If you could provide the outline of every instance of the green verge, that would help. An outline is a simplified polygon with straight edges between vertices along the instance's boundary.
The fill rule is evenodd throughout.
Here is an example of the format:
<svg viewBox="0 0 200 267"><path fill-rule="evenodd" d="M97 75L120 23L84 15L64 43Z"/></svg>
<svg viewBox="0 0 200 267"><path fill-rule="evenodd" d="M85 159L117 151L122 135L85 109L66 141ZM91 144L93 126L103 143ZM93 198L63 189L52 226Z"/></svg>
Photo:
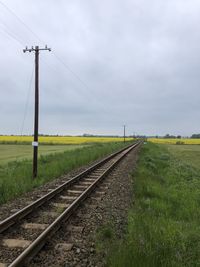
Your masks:
<svg viewBox="0 0 200 267"><path fill-rule="evenodd" d="M16 144L0 144L0 165L6 164L9 162L18 160L17 161L25 159L29 159L31 160L33 156L33 147L30 145ZM84 147L89 146L87 145L42 145L44 144L40 145L38 151L38 155L46 155L56 153L61 153L68 150L73 150Z"/></svg>
<svg viewBox="0 0 200 267"><path fill-rule="evenodd" d="M72 170L96 160L105 156L129 144L128 141L126 144L122 143L103 143L95 144L82 148L71 151L66 151L62 153L57 153L45 156L41 155L38 162L38 176L36 179L32 179L32 160L27 160L14 161L7 163L9 164L0 165L0 204L4 203L21 195L26 192L30 191L34 188L39 186L59 176Z"/></svg>
<svg viewBox="0 0 200 267"><path fill-rule="evenodd" d="M100 239L101 245L107 255L107 266L114 267L161 267L182 267L186 266L191 267L200 266L200 226L199 222L200 214L200 170L176 157L163 145L158 145L149 143L143 146L139 160L137 171L133 176L134 196L134 204L131 208L129 214L127 232L124 241L116 241L116 238L111 235L110 242L106 241L109 239L105 235L102 242L102 234Z"/></svg>

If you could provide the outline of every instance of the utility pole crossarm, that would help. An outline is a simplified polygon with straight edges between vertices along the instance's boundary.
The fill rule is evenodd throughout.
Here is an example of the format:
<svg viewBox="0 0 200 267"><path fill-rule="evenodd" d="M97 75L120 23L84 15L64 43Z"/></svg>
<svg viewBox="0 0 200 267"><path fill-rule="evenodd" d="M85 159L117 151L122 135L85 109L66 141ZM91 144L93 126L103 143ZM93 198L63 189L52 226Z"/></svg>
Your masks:
<svg viewBox="0 0 200 267"><path fill-rule="evenodd" d="M23 51L24 53L27 52L35 52L35 106L34 125L34 142L32 143L33 147L33 178L37 177L38 153L38 138L39 120L39 51L44 50L51 51L51 49L47 47L47 45L46 44L45 48L39 48L39 46L32 47L30 48L26 47Z"/></svg>
<svg viewBox="0 0 200 267"><path fill-rule="evenodd" d="M46 50L51 51L51 48L48 48L46 44L45 48L39 48L39 46L37 46L33 47L33 46L30 48L27 47L27 45L25 49L23 49L24 54L25 53L28 52L32 52L37 50L41 51L42 50Z"/></svg>

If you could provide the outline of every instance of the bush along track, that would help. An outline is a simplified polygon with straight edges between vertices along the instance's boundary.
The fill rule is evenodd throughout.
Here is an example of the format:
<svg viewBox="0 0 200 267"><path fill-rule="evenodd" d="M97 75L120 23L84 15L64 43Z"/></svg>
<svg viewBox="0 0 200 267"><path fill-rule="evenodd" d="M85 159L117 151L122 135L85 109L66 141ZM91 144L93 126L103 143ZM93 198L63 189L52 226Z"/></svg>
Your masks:
<svg viewBox="0 0 200 267"><path fill-rule="evenodd" d="M200 266L200 224L199 226L200 211L199 207L200 201L200 175L199 171L190 165L182 162L170 154L164 146L147 143L143 147L141 152L137 169L133 177L134 198L133 200L134 204L129 211L128 228L123 241L114 241L110 248L105 244L101 244L101 249L108 249L107 266L117 267L130 266L140 267L174 266L178 267L189 266ZM110 231L106 230L105 235L110 235ZM112 232L112 239L115 239ZM103 242L101 238L98 242Z"/></svg>
<svg viewBox="0 0 200 267"><path fill-rule="evenodd" d="M129 144L130 142L124 143L95 144L88 147L77 149L73 151L66 151L62 153L58 153L50 155L42 156L39 158L38 167L38 175L37 179L32 179L32 160L15 161L11 162L6 165L0 165L0 204L4 203L21 195L26 192L30 191L34 188L44 184L49 181L79 167L99 159Z"/></svg>

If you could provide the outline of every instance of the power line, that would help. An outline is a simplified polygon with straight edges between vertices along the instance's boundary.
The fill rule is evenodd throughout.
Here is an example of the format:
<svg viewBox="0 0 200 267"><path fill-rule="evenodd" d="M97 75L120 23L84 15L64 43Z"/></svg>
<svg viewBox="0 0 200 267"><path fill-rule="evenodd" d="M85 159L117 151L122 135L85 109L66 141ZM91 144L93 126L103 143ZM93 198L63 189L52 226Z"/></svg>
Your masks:
<svg viewBox="0 0 200 267"><path fill-rule="evenodd" d="M59 70L55 68L52 64L48 64L50 63L43 58L40 58L40 62L41 60L45 65L46 63L46 65L49 69L53 71L57 74L60 75L60 74Z"/></svg>
<svg viewBox="0 0 200 267"><path fill-rule="evenodd" d="M10 12L23 26L35 36L38 40L39 41L43 43L44 44L46 43L30 28L16 13L1 1L0 0L0 4ZM81 79L79 75L74 72L58 55L54 52L52 53L61 64L81 83L85 87L90 90L89 86Z"/></svg>
<svg viewBox="0 0 200 267"><path fill-rule="evenodd" d="M83 79L68 66L54 51L53 54L54 56L60 64L69 72L67 73L71 73L79 82L83 86L88 90L84 92L88 95L93 98L92 90ZM46 43L29 27L14 11L1 1L0 0L0 4L11 14L29 31L36 39L44 44ZM16 38L15 39L12 35L11 37L16 40L19 44L24 46L21 41ZM5 24L4 25L8 28Z"/></svg>
<svg viewBox="0 0 200 267"><path fill-rule="evenodd" d="M25 120L27 115L28 107L29 105L30 95L32 84L33 79L34 67L34 63L33 65L30 78L29 83L28 91L26 99L25 109L24 110L24 114L23 118L22 123L20 134L21 135L22 135L24 127Z"/></svg>
<svg viewBox="0 0 200 267"><path fill-rule="evenodd" d="M4 30L3 32L1 29L0 33L3 35L7 38L9 38L9 40L12 39L13 40L14 39L20 46L21 48L22 45L19 41L10 34Z"/></svg>
<svg viewBox="0 0 200 267"><path fill-rule="evenodd" d="M33 34L39 41L43 43L43 42L37 34L32 31L32 30L20 17L11 9L1 1L0 0L0 4L10 12L19 22L23 24L25 28Z"/></svg>
<svg viewBox="0 0 200 267"><path fill-rule="evenodd" d="M0 23L6 28L3 28L4 32L5 33L10 37L16 41L21 45L24 46L24 45L21 40L17 37L13 31L0 19ZM7 31L6 29L7 27Z"/></svg>
<svg viewBox="0 0 200 267"><path fill-rule="evenodd" d="M1 24L5 27L2 29L5 31L0 33L5 34L9 37L13 39L17 42L18 42L19 45L24 47L24 43L18 39L13 31L1 20ZM80 80L80 78L65 64L59 57L55 55L55 52L54 55L61 64L63 66L68 69L68 72L71 72L75 77L76 75L76 78ZM59 71L47 62L43 60L43 58L41 58L41 59L47 66L58 74L59 74ZM6 27L7 29L11 32L6 31ZM85 86L86 87L87 87L86 83ZM84 83L83 80L82 83Z"/></svg>
<svg viewBox="0 0 200 267"><path fill-rule="evenodd" d="M83 84L86 88L90 90L90 89L86 83L71 69L59 56L58 57L54 51L53 54L62 65L72 74L73 74L74 77L78 80L79 80L79 82Z"/></svg>

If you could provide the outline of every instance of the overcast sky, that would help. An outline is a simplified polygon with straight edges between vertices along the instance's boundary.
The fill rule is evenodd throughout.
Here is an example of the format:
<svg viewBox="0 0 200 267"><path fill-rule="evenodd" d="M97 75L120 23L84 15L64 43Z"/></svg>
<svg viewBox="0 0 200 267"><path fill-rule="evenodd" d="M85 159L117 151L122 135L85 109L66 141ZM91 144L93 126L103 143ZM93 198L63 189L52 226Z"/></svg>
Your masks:
<svg viewBox="0 0 200 267"><path fill-rule="evenodd" d="M52 48L52 52L42 51L40 57L40 133L53 134L80 134L84 133L101 134L123 134L123 124L127 124L127 134L135 133L152 135L157 134L176 134L187 135L200 132L200 0L194 0L67 0L17 0L0 0L0 91L0 134L31 134L33 130L34 68L34 53L23 53L22 48L38 45L42 47L46 44ZM57 58L61 59L63 64Z"/></svg>

